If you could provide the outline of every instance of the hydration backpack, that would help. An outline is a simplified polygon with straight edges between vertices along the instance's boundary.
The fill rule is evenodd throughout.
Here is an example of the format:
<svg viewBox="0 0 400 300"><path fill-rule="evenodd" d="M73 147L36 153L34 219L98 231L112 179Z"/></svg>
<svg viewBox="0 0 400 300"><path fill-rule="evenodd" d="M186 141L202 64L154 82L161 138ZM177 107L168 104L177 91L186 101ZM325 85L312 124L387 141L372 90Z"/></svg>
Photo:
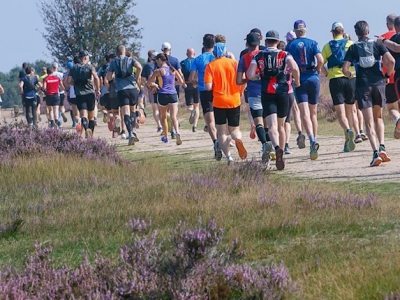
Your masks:
<svg viewBox="0 0 400 300"><path fill-rule="evenodd" d="M264 65L259 67L264 71L261 72L261 76L267 78L273 77L277 76L284 71L285 67L285 64L286 52L279 50L277 51L261 52L258 54L262 54L263 58L259 61Z"/></svg>
<svg viewBox="0 0 400 300"><path fill-rule="evenodd" d="M116 60L117 69L115 73L115 76L118 78L127 78L133 75L133 69L134 68L130 67L130 62L129 57L123 57L121 58L116 58L115 62Z"/></svg>
<svg viewBox="0 0 400 300"><path fill-rule="evenodd" d="M31 76L26 76L24 81L23 90L25 93L30 92L34 90L35 90L35 85L34 83L35 77Z"/></svg>
<svg viewBox="0 0 400 300"><path fill-rule="evenodd" d="M84 64L86 65L78 65L76 69L74 70L76 70L73 75L74 83L74 85L83 86L87 84L88 80L90 80L92 75L92 72L88 64Z"/></svg>
<svg viewBox="0 0 400 300"><path fill-rule="evenodd" d="M181 70L184 76L184 78L187 82L189 79L190 74L190 70L193 60L195 59L191 58L188 58L180 62L181 68Z"/></svg>
<svg viewBox="0 0 400 300"><path fill-rule="evenodd" d="M348 41L347 39L344 39L340 40L333 40L329 42L329 44L332 54L328 59L328 69L330 69L334 67L342 67L344 63L344 59L346 52L345 47Z"/></svg>
<svg viewBox="0 0 400 300"><path fill-rule="evenodd" d="M362 68L369 68L374 66L377 61L374 55L374 40L369 40L365 42L357 42L355 43L357 51L359 56L359 60L357 64Z"/></svg>

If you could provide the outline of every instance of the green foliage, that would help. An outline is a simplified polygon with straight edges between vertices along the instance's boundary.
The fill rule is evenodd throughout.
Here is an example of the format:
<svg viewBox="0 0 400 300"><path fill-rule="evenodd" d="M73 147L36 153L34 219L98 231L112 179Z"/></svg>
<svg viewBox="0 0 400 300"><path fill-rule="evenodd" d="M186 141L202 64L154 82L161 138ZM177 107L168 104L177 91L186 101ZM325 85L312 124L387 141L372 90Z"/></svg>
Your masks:
<svg viewBox="0 0 400 300"><path fill-rule="evenodd" d="M70 59L82 49L92 52L93 56L91 61L101 64L105 55L116 48L119 43L129 47L136 57L141 45L136 41L141 38L141 29L137 29L138 19L131 13L135 5L134 0L100 0L96 1L90 0L41 0L40 5L40 10L45 26L45 30L43 36L47 42L50 53L61 62L65 62Z"/></svg>

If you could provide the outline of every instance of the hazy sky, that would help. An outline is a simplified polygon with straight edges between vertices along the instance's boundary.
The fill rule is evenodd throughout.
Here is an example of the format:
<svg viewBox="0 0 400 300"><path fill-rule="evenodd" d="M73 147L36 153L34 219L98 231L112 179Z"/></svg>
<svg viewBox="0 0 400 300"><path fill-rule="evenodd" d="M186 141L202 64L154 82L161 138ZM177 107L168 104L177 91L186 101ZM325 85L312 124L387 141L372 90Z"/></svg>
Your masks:
<svg viewBox="0 0 400 300"><path fill-rule="evenodd" d="M308 37L317 40L321 47L331 39L330 27L333 22L338 21L343 23L346 31L351 33L352 38L355 38L353 26L359 20L366 20L370 26L371 37L376 34L381 34L387 31L385 21L386 16L391 13L400 14L399 0L387 0L380 2L373 0L338 0L334 1L312 0L288 0L284 1L250 0L239 1L235 0L205 0L201 1L193 0L137 0L134 13L139 19L139 26L143 28L143 34L141 55L144 59L148 50L152 49L159 51L163 42L168 41L172 46L172 54L180 59L184 59L187 47L192 47L196 50L196 54L200 54L202 43L202 38L205 33L224 34L227 40L227 48L237 56L244 47L246 34L254 27L260 28L264 36L269 29L276 29L280 34L282 40L287 31L292 29L294 21L298 19L304 19L308 28ZM46 44L40 32L44 30L44 25L38 10L38 0L1 0L3 4L1 10L2 14L0 28L2 44L1 50L0 71L6 72L25 61L33 62L38 59L53 60L46 49Z"/></svg>

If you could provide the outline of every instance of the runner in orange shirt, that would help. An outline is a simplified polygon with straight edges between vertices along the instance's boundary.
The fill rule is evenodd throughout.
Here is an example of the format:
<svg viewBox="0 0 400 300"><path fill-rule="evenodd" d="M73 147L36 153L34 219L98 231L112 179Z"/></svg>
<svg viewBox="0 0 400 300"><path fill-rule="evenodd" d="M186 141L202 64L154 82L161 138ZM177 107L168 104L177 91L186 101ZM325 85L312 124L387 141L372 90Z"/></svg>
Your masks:
<svg viewBox="0 0 400 300"><path fill-rule="evenodd" d="M216 43L214 47L214 55L216 59L208 64L205 71L204 81L206 90L213 91L213 102L214 114L218 140L220 146L226 157L229 165L233 160L230 151L228 133L232 137L238 150L239 157L244 160L247 156L247 152L242 141L242 134L239 128L240 118L240 91L239 87L236 83L236 73L238 65L236 60L226 58L226 47L224 43Z"/></svg>

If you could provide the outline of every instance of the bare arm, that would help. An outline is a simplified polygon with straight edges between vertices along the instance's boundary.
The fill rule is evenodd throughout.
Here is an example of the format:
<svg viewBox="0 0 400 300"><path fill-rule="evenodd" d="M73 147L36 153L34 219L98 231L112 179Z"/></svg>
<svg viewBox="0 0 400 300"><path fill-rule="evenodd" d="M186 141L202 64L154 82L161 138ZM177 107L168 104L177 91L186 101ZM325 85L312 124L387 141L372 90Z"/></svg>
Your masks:
<svg viewBox="0 0 400 300"><path fill-rule="evenodd" d="M108 71L107 74L106 78L108 81L112 81L114 78L114 72L112 71Z"/></svg>
<svg viewBox="0 0 400 300"><path fill-rule="evenodd" d="M260 79L258 74L256 74L257 68L257 64L252 62L249 67L246 73L248 79L251 80L258 80Z"/></svg>
<svg viewBox="0 0 400 300"><path fill-rule="evenodd" d="M350 65L351 63L349 61L345 61L343 67L342 66L342 71L345 76L350 78L353 77L353 73L349 71Z"/></svg>
<svg viewBox="0 0 400 300"><path fill-rule="evenodd" d="M395 61L395 60L392 55L388 52L387 52L383 55L382 59L383 67L384 65L387 69L386 75L387 74L389 76L391 75L394 69Z"/></svg>
<svg viewBox="0 0 400 300"><path fill-rule="evenodd" d="M392 51L398 53L400 52L400 44L398 44L392 41L381 36L377 37L377 42L378 44L382 44Z"/></svg>
<svg viewBox="0 0 400 300"><path fill-rule="evenodd" d="M68 89L72 84L73 86L74 82L72 76L68 74L67 78L66 76L66 81L64 83L65 88Z"/></svg>
<svg viewBox="0 0 400 300"><path fill-rule="evenodd" d="M177 81L176 80L176 84L180 85L185 88L186 86L186 84L183 78L178 71L175 71L174 74Z"/></svg>
<svg viewBox="0 0 400 300"><path fill-rule="evenodd" d="M23 90L24 82L22 81L20 81L18 85L19 91L19 92L22 96L23 93ZM2 93L0 90L0 94L3 94L4 93L4 89L2 87Z"/></svg>
<svg viewBox="0 0 400 300"><path fill-rule="evenodd" d="M98 96L100 96L100 81L98 76L96 72L93 69L92 74L93 81L95 88L95 94Z"/></svg>
<svg viewBox="0 0 400 300"><path fill-rule="evenodd" d="M318 73L321 73L321 69L322 69L324 64L324 60L321 53L317 53L315 56L317 60L317 64L316 68Z"/></svg>
<svg viewBox="0 0 400 300"><path fill-rule="evenodd" d="M136 69L136 81L139 88L140 88L141 84L141 80L142 66L139 61L135 61L134 66Z"/></svg>
<svg viewBox="0 0 400 300"><path fill-rule="evenodd" d="M294 82L295 87L299 87L300 85L300 72L297 64L295 60L290 56L287 59L287 65L291 70Z"/></svg>
<svg viewBox="0 0 400 300"><path fill-rule="evenodd" d="M199 86L198 85L198 75L197 71L191 71L189 77L189 83L192 83L194 86L195 87Z"/></svg>
<svg viewBox="0 0 400 300"><path fill-rule="evenodd" d="M205 88L207 91L211 91L213 86L212 87L212 83L205 83Z"/></svg>
<svg viewBox="0 0 400 300"><path fill-rule="evenodd" d="M4 94L4 89L0 83L0 94Z"/></svg>

